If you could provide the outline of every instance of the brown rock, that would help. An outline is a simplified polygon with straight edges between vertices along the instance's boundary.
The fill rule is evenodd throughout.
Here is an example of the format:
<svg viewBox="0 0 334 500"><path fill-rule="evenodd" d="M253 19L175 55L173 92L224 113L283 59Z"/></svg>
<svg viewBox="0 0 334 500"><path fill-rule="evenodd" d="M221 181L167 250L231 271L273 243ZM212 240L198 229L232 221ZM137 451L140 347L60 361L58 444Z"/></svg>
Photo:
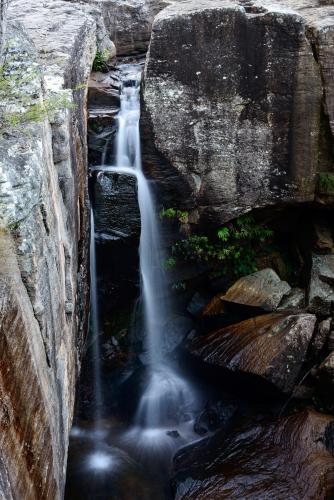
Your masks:
<svg viewBox="0 0 334 500"><path fill-rule="evenodd" d="M281 419L245 426L225 436L217 435L179 451L174 460L175 477L174 475L175 499L180 500L262 499L275 499L308 500L333 498L334 490L334 458L326 446L334 417L311 411L304 411Z"/></svg>
<svg viewBox="0 0 334 500"><path fill-rule="evenodd" d="M230 303L260 308L266 311L272 311L276 310L283 297L289 293L291 289L287 282L281 281L277 274L271 269L265 269L241 278L220 298L225 302Z"/></svg>
<svg viewBox="0 0 334 500"><path fill-rule="evenodd" d="M270 382L283 392L291 392L293 388L305 358L306 352L312 336L316 319L314 315L308 314L300 314L292 315L274 313L260 316L223 328L208 335L196 338L188 344L188 350L204 362L218 367L259 376Z"/></svg>
<svg viewBox="0 0 334 500"><path fill-rule="evenodd" d="M203 310L202 315L203 316L212 316L222 314L226 311L226 306L224 306L224 303L222 299L221 293L211 299L211 300L206 306Z"/></svg>

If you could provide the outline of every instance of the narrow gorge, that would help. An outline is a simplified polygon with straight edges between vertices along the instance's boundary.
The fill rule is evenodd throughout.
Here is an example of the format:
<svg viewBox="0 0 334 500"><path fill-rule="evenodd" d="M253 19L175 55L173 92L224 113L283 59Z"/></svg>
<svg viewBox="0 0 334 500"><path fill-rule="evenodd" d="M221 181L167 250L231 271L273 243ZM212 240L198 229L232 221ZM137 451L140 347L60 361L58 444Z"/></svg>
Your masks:
<svg viewBox="0 0 334 500"><path fill-rule="evenodd" d="M334 2L328 0L0 0L0 427L0 498L6 500L111 500L334 499Z"/></svg>

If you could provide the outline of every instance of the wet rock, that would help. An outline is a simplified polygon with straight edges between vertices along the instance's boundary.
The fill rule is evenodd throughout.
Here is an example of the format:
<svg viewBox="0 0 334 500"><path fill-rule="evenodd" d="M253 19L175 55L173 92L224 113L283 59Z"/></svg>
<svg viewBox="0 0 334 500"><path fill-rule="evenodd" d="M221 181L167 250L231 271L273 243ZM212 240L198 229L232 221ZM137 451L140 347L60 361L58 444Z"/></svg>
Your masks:
<svg viewBox="0 0 334 500"><path fill-rule="evenodd" d="M331 227L322 219L315 219L313 222L314 251L318 253L329 254L334 252L333 231Z"/></svg>
<svg viewBox="0 0 334 500"><path fill-rule="evenodd" d="M275 272L271 269L265 269L241 278L220 298L225 302L262 309L265 311L272 311L276 310L283 297L289 293L291 289L287 282L281 280Z"/></svg>
<svg viewBox="0 0 334 500"><path fill-rule="evenodd" d="M320 322L317 327L313 338L311 344L311 348L313 352L313 353L318 354L321 352L325 345L327 341L330 334L332 318L327 318L327 319Z"/></svg>
<svg viewBox="0 0 334 500"><path fill-rule="evenodd" d="M312 258L312 266L309 287L309 310L312 312L327 316L331 314L334 301L334 255L318 255L314 254Z"/></svg>
<svg viewBox="0 0 334 500"><path fill-rule="evenodd" d="M204 362L216 367L258 376L270 382L280 390L287 393L291 392L299 375L301 367L305 359L306 352L313 334L316 319L314 315L308 314L293 314L274 313L256 317L221 329L210 334L196 338L188 344L187 348L191 354L199 358Z"/></svg>
<svg viewBox="0 0 334 500"><path fill-rule="evenodd" d="M190 301L187 306L187 312L196 318L200 316L203 310L206 306L208 301L206 297L202 296L200 293L196 292L192 297Z"/></svg>
<svg viewBox="0 0 334 500"><path fill-rule="evenodd" d="M174 460L174 491L176 500L200 500L230 498L228 499L283 498L299 499L331 498L334 493L334 457L326 446L330 444L330 434L334 417L311 411L304 411L284 418L244 426L225 435L221 433L179 451Z"/></svg>
<svg viewBox="0 0 334 500"><path fill-rule="evenodd" d="M137 198L137 183L135 178L127 175L113 174L109 174L97 175L94 185L95 228L101 240L110 241L124 239L139 239L141 225L140 222L140 215Z"/></svg>
<svg viewBox="0 0 334 500"><path fill-rule="evenodd" d="M179 438L180 436L179 432L176 430L172 431L167 431L167 435L173 438Z"/></svg>
<svg viewBox="0 0 334 500"><path fill-rule="evenodd" d="M203 411L197 418L194 425L194 431L201 436L206 434L217 430L226 427L231 419L235 414L237 410L237 405L233 403L223 401L219 401L216 403L208 403Z"/></svg>
<svg viewBox="0 0 334 500"><path fill-rule="evenodd" d="M289 310L300 310L304 309L306 305L305 290L296 287L291 289L291 290L288 294L284 296L279 304L278 311Z"/></svg>
<svg viewBox="0 0 334 500"><path fill-rule="evenodd" d="M197 208L203 220L225 221L256 207L312 201L314 197L319 154L320 117L322 89L320 66L325 73L326 114L332 114L334 94L333 74L331 62L334 23L328 7L311 7L309 2L289 0L274 3L257 1L249 4L232 1L193 0L185 2L175 2L157 15L153 24L152 37L145 70L144 91L145 108L151 125L157 154L164 160L164 172L174 172L190 191L189 208ZM314 36L320 61L316 61L309 38L310 31ZM183 193L176 193L178 207L184 203Z"/></svg>
<svg viewBox="0 0 334 500"><path fill-rule="evenodd" d="M110 113L108 108L112 108L111 112L117 112L120 105L119 86L119 82L114 71L106 74L102 73L92 73L89 82L89 91L88 98L90 110L90 114L97 113L103 114L103 112Z"/></svg>
<svg viewBox="0 0 334 500"><path fill-rule="evenodd" d="M322 386L322 390L324 391L328 390L329 387L332 392L334 386L334 352L330 353L321 364L317 372L320 379L320 383ZM333 398L328 396L328 402L333 404Z"/></svg>
<svg viewBox="0 0 334 500"><path fill-rule="evenodd" d="M203 310L202 315L203 316L213 316L221 314L224 314L226 311L226 305L224 305L224 303L222 299L222 294L220 293L211 299L211 301L207 304Z"/></svg>
<svg viewBox="0 0 334 500"><path fill-rule="evenodd" d="M315 390L314 387L310 387L305 385L297 385L294 389L292 395L293 399L304 400L311 400L314 395Z"/></svg>
<svg viewBox="0 0 334 500"><path fill-rule="evenodd" d="M173 315L169 320L163 327L165 332L164 338L163 349L165 353L171 353L178 347L193 328L194 324L193 320L189 317L180 315Z"/></svg>

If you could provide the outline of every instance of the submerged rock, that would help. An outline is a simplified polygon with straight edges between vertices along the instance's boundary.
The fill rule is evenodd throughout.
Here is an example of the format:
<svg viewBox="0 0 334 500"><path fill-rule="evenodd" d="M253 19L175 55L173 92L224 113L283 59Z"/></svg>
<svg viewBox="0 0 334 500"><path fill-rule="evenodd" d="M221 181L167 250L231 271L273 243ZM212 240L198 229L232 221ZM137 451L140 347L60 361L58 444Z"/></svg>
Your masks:
<svg viewBox="0 0 334 500"><path fill-rule="evenodd" d="M287 393L292 391L305 358L306 352L313 334L316 317L310 314L301 314L289 315L281 313L274 313L256 317L221 329L210 334L196 338L187 345L189 352L203 361L218 368L223 368L233 371L256 375L270 382L280 390Z"/></svg>
<svg viewBox="0 0 334 500"><path fill-rule="evenodd" d="M332 498L334 491L334 458L327 446L329 432L332 428L333 417L310 411L305 411L283 418L244 426L228 434L221 433L179 451L174 460L174 481L175 499L180 500L216 500L225 498L232 499L295 499L319 499Z"/></svg>
<svg viewBox="0 0 334 500"><path fill-rule="evenodd" d="M289 293L291 289L287 282L281 280L274 270L268 268L254 273L250 275L240 278L221 298L224 302L263 309L265 311L272 311L276 310L283 297Z"/></svg>

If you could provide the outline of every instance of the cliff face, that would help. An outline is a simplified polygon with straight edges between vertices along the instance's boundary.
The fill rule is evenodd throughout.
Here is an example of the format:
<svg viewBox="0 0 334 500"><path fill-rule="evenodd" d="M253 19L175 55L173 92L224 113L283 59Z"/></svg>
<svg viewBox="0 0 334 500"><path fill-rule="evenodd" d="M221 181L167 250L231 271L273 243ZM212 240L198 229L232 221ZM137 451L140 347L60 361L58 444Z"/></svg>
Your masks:
<svg viewBox="0 0 334 500"><path fill-rule="evenodd" d="M203 0L173 3L155 18L145 74L144 101L156 150L163 169L183 181L191 195L193 208L197 208L201 216L221 222L258 207L310 201L314 200L317 172L331 170L333 154L331 142L333 131L333 69L334 25L330 6L314 6L314 2L287 0L273 4L265 0L249 2Z"/></svg>
<svg viewBox="0 0 334 500"><path fill-rule="evenodd" d="M95 54L99 27L95 17L66 2L33 2L12 1L9 9L5 45L8 51L4 54L6 73L16 81L15 95L1 102L1 115L17 110L18 103L25 99L30 105L47 103L51 110L44 119L28 120L2 129L0 137L0 298L0 426L1 430L0 473L0 498L54 499L63 497L68 440L73 411L75 383L81 356L88 304L87 253L88 235L86 169L86 84ZM18 66L21 76L16 80ZM12 20L21 24L10 24Z"/></svg>

